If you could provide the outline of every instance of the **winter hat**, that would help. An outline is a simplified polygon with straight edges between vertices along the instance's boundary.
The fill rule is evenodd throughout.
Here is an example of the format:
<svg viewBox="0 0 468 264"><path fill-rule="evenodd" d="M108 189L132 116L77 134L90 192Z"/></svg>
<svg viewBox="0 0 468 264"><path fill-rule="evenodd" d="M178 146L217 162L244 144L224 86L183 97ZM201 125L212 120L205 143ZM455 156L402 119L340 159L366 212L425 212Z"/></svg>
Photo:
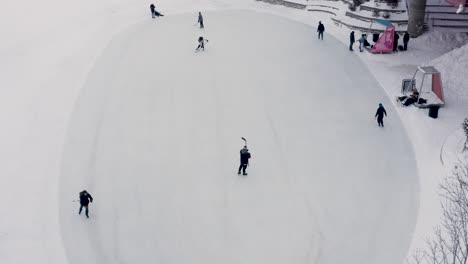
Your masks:
<svg viewBox="0 0 468 264"><path fill-rule="evenodd" d="M383 107L382 103L379 103L379 107Z"/></svg>

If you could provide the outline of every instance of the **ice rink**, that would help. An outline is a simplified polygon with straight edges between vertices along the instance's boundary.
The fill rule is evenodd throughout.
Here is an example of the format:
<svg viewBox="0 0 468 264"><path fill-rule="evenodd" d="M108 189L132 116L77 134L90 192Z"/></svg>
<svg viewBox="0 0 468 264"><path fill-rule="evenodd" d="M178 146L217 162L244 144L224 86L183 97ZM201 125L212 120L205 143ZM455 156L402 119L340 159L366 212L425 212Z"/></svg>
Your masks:
<svg viewBox="0 0 468 264"><path fill-rule="evenodd" d="M191 264L339 264L402 264L411 240L418 208L418 180L413 151L400 121L383 90L362 62L344 46L325 32L324 41L318 40L315 28L272 15L242 10L205 12L205 30L197 28L197 13L177 15L141 22L116 36L98 60L81 91L70 122L61 166L60 191L60 225L64 246L70 264L134 264L138 263ZM79 205L73 201L81 189L87 189L94 197L89 219L77 215ZM239 152L243 145L241 137L247 138L252 157L248 176L238 176ZM384 104L388 114L384 128L378 127L374 117L379 102ZM194 52L199 35L209 40L204 52Z"/></svg>

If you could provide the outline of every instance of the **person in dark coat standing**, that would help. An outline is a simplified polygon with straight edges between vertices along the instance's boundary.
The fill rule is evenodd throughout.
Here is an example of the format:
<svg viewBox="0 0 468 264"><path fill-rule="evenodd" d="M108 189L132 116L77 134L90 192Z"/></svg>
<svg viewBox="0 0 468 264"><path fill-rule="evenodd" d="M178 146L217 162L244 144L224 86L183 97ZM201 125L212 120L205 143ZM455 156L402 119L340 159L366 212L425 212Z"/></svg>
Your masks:
<svg viewBox="0 0 468 264"><path fill-rule="evenodd" d="M200 28L204 28L203 17L200 11L198 17L198 22L200 26Z"/></svg>
<svg viewBox="0 0 468 264"><path fill-rule="evenodd" d="M377 119L378 125L384 127L383 119L384 115L387 116L386 110L385 109L381 103L380 103L375 115L375 116Z"/></svg>
<svg viewBox="0 0 468 264"><path fill-rule="evenodd" d="M91 201L92 204L93 200L93 199L91 195L85 190L83 190L83 191L79 193L80 202L80 206L79 213L80 215L84 206L85 208L85 214L88 219L89 217L89 211L88 206Z"/></svg>
<svg viewBox="0 0 468 264"><path fill-rule="evenodd" d="M355 41L355 38L354 31L351 31L350 36L350 43L349 50L352 51L353 51L353 45Z"/></svg>
<svg viewBox="0 0 468 264"><path fill-rule="evenodd" d="M403 37L404 48L403 48L405 52L407 50L407 46L410 38L410 36L408 32L405 32L405 33Z"/></svg>
<svg viewBox="0 0 468 264"><path fill-rule="evenodd" d="M324 26L321 22L320 20L319 23L317 30L318 34L318 38L323 40L323 32L325 31L325 27Z"/></svg>
<svg viewBox="0 0 468 264"><path fill-rule="evenodd" d="M398 44L399 36L396 32L395 30L394 35L394 40L393 47L393 51L396 52L398 48Z"/></svg>
<svg viewBox="0 0 468 264"><path fill-rule="evenodd" d="M246 145L244 148L240 150L240 165L238 171L239 176L241 173L241 168L243 172L243 175L247 175L246 170L247 167L249 163L249 159L251 158L251 154L249 152Z"/></svg>
<svg viewBox="0 0 468 264"><path fill-rule="evenodd" d="M153 4L151 4L150 7L152 18L155 18L155 5Z"/></svg>

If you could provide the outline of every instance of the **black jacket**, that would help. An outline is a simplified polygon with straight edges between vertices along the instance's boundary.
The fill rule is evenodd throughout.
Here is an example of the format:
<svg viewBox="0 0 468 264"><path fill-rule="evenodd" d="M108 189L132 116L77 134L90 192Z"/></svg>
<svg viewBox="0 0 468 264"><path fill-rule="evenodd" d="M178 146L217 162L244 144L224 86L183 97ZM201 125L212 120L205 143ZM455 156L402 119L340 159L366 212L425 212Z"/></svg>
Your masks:
<svg viewBox="0 0 468 264"><path fill-rule="evenodd" d="M251 154L249 153L247 149L242 149L240 152L240 160L241 164L248 164L249 162L250 157L251 159Z"/></svg>
<svg viewBox="0 0 468 264"><path fill-rule="evenodd" d="M403 42L406 43L408 43L410 38L409 34L407 33L405 33L403 38Z"/></svg>
<svg viewBox="0 0 468 264"><path fill-rule="evenodd" d="M80 192L79 196L80 200L80 204L83 205L87 205L90 203L88 202L93 202L93 200L92 196L88 193L84 191Z"/></svg>
<svg viewBox="0 0 468 264"><path fill-rule="evenodd" d="M155 10L155 6L156 5L152 4L150 6L151 11L154 11Z"/></svg>
<svg viewBox="0 0 468 264"><path fill-rule="evenodd" d="M317 31L320 32L324 32L325 30L325 29L323 24L319 24Z"/></svg>
<svg viewBox="0 0 468 264"><path fill-rule="evenodd" d="M387 115L385 108L383 106L379 106L375 115L375 117L382 118L383 118L384 114L386 117Z"/></svg>
<svg viewBox="0 0 468 264"><path fill-rule="evenodd" d="M355 42L355 39L354 32L351 32L350 37L350 42L353 43Z"/></svg>

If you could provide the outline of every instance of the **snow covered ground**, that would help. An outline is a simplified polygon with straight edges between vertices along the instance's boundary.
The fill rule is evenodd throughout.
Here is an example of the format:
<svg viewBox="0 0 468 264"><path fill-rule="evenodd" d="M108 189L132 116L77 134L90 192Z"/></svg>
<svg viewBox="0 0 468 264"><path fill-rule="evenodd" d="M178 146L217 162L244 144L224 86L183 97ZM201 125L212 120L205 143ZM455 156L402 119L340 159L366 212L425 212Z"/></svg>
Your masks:
<svg viewBox="0 0 468 264"><path fill-rule="evenodd" d="M437 120L428 119L425 111L409 108L391 108L379 83L391 98L398 92L401 79L409 76L418 64L425 63L467 42L465 37L436 32L410 43L410 52L381 56L367 54L345 55L347 46L335 42L330 33L346 44L349 31L335 27L316 14L250 1L162 1L155 4L167 17L151 22L147 1L67 1L49 0L40 2L11 0L4 3L0 12L0 84L1 89L0 118L4 126L0 133L2 167L0 171L2 217L0 221L0 263L75 263L80 260L123 262L146 256L168 262L207 257L214 261L224 254L239 262L281 261L286 259L299 262L316 257L317 263L334 263L354 250L351 263L375 262L375 258L383 258L397 262L402 259L410 241L416 214L418 219L412 248L436 224L437 181L443 174L439 152L445 137L454 132L468 111L463 96L450 94L451 88L445 90L448 103ZM231 24L221 29L211 26L210 16L217 17L218 13L207 13L207 37L212 41L204 54L192 54L197 36L195 27L191 27L184 39L175 30L169 35L166 31L191 17L190 26L196 22L195 11L233 9L252 9L285 17L315 26L320 19L326 22L325 43L317 42L314 29L281 19L260 19L239 10L236 18L247 17L245 22L222 17ZM239 133L250 138L254 157L251 175L244 179L232 174L236 165ZM86 187L96 197L91 222L77 216L76 192ZM387 104L390 116L385 131L379 131L371 119L377 100ZM223 71L216 55L237 61L235 71L259 72L253 76L234 76ZM162 99L170 96L167 85L156 88L158 82L167 84L176 70L188 74L187 80L177 75L173 104ZM228 79L222 86L213 75L195 74L201 58L202 65ZM265 32L265 39L250 35L244 24L251 20ZM420 177L419 193L412 165L394 166L394 162L416 163ZM241 100L247 102L248 120L242 119L237 107ZM287 153L301 154L289 158L274 156L279 145ZM256 59L254 63L247 63L234 54L241 51ZM316 79L323 76L326 81L341 87L327 90ZM221 117L234 121L216 128L211 121ZM291 34L289 42L305 44L294 50L281 36ZM172 129L149 126L152 121L166 122ZM400 128L397 113L401 116L411 143ZM339 120L346 124L340 131L328 122ZM191 83L210 83L197 87L203 93L195 95ZM145 39L155 44L126 40L126 36ZM362 158L380 156L387 165ZM161 170L172 177L166 179L153 176ZM326 144L311 135L334 138ZM392 180L374 171L384 167ZM275 73L267 78L260 78L267 68ZM436 65L445 68L452 61L445 59ZM164 68L159 68L158 58L167 58ZM116 65L115 72L104 71L108 64ZM206 110L222 108L219 117ZM308 119L319 121L322 131L318 130ZM267 64L274 60L284 60L285 65ZM340 155L343 145L355 148ZM289 258L299 252L305 253L302 259ZM262 87L253 84L265 84L274 88L271 92ZM142 126L141 130L130 130L128 124ZM145 158L131 155L133 151L145 153ZM188 48L189 53L176 53L176 49ZM132 226L139 214L142 219L138 226ZM412 151L408 144L413 144L416 160L412 161ZM342 175L344 170L354 178L344 179ZM366 169L365 173L356 173L356 166ZM185 241L184 233L191 233L191 241ZM210 255L207 249L224 249ZM242 96L228 88L244 90ZM380 137L388 137L388 143L379 142ZM160 114L170 106L169 116ZM169 136L175 130L179 140ZM194 124L197 117L205 126ZM210 225L212 233L202 232ZM168 74L157 76L152 70ZM398 174L400 168L410 175ZM313 58L321 58L322 67ZM271 242L273 236L284 239ZM352 140L339 136L353 135ZM142 48L153 48L147 54ZM200 157L190 155L198 150ZM157 49L158 44L169 52ZM152 163L166 160L168 164ZM187 12L193 15L175 16ZM127 179L130 173L136 180ZM179 123L178 118L189 119Z"/></svg>

